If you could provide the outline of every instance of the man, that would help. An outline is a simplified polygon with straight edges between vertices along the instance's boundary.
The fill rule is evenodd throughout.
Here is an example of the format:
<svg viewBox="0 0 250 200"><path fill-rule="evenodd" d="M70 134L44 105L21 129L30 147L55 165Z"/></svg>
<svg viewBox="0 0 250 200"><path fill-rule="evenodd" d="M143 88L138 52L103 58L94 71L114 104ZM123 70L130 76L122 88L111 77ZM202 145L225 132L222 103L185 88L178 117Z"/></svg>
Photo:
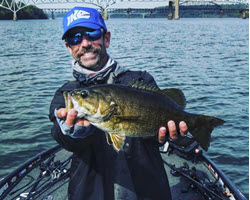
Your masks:
<svg viewBox="0 0 250 200"><path fill-rule="evenodd" d="M144 71L135 71L125 70L118 65L107 53L106 48L109 47L111 35L98 11L91 8L75 7L64 16L63 23L64 33L62 39L64 39L66 47L74 58L73 65L72 63L74 80L68 82L56 91L50 107L50 118L54 123L52 130L52 135L56 141L66 149L73 152L74 154L71 166L71 172L68 193L69 200L99 200L103 199L107 200L118 199L122 200L149 199L162 200L171 199L171 196L167 178L159 151L159 144L164 144L166 141L166 135L167 129L163 125L159 130L157 138L136 138L127 137L123 149L117 153L112 146L107 143L105 133L91 125L89 121L76 118L77 111L73 109L66 113L63 92L86 87L96 84L127 84L133 80L142 81L157 86L155 81L151 75ZM168 128L169 138L173 139L177 137L176 125L173 121L166 122ZM187 130L187 126L184 121L179 124L180 133L186 134Z"/></svg>

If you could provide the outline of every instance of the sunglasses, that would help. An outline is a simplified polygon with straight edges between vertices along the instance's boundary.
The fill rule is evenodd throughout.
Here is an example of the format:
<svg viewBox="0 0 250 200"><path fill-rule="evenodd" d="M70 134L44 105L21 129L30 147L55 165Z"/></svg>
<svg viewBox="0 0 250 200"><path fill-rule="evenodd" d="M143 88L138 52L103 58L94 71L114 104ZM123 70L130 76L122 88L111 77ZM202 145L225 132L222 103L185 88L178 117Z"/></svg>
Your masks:
<svg viewBox="0 0 250 200"><path fill-rule="evenodd" d="M76 34L72 35L66 37L65 40L69 45L77 45L81 43L84 35L85 37L88 41L94 41L100 39L102 35L103 31L102 29L96 29L98 30L91 31L87 31L77 32Z"/></svg>

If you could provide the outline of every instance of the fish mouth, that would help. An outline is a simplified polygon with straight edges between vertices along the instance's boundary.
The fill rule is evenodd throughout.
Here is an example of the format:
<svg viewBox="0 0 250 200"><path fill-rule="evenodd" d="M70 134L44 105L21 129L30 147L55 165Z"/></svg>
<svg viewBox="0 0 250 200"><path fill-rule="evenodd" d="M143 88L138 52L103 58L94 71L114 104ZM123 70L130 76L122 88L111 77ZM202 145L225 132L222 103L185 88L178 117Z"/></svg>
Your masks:
<svg viewBox="0 0 250 200"><path fill-rule="evenodd" d="M77 117L80 118L84 118L88 120L92 123L100 123L105 121L110 118L110 115L111 117L113 113L112 112L107 114L108 115L102 116L100 113L99 108L97 112L93 114L89 113L89 112L86 108L79 106L78 102L72 97L72 102L74 106L74 109L78 112Z"/></svg>

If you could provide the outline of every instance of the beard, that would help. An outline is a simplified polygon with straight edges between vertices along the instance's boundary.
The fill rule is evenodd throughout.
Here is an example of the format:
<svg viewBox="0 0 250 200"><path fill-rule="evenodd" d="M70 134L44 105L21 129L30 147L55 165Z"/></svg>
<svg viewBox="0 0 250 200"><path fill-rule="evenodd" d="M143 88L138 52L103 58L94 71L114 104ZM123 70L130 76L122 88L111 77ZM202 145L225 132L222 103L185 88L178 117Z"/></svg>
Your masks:
<svg viewBox="0 0 250 200"><path fill-rule="evenodd" d="M101 69L104 65L106 63L105 58L106 57L107 57L106 49L104 46L100 47L96 47L92 46L88 48L83 48L77 55L77 61L80 66L86 68L90 70L97 71ZM92 53L94 54L93 58L85 57L86 53L87 55L88 53Z"/></svg>

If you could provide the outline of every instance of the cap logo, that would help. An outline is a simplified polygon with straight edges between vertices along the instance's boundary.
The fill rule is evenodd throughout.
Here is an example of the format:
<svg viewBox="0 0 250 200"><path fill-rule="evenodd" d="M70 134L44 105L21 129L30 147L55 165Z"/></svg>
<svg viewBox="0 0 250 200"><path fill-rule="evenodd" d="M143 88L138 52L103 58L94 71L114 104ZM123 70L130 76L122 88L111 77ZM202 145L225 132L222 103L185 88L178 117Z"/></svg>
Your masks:
<svg viewBox="0 0 250 200"><path fill-rule="evenodd" d="M74 10L74 12L68 17L67 18L68 22L67 26L69 26L69 24L70 24L74 21L78 19L85 18L85 19L89 19L91 15L90 14L90 13L83 10Z"/></svg>

